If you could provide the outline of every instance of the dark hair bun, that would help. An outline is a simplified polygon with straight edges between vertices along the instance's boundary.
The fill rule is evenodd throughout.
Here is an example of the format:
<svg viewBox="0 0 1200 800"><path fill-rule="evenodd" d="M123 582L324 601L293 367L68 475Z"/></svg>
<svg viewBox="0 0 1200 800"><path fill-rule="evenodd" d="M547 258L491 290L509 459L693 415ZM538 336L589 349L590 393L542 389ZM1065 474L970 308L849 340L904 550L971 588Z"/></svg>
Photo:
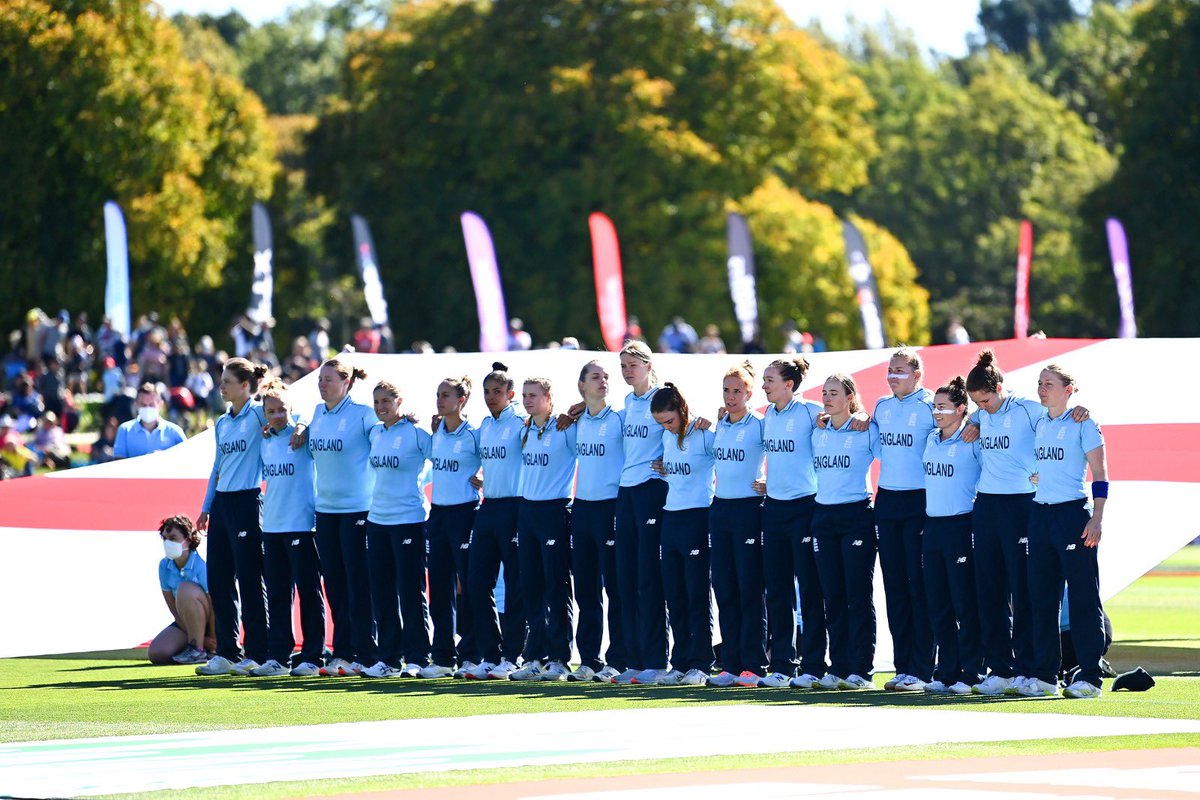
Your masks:
<svg viewBox="0 0 1200 800"><path fill-rule="evenodd" d="M508 372L508 366L501 362L497 361L492 363L492 370L496 372Z"/></svg>
<svg viewBox="0 0 1200 800"><path fill-rule="evenodd" d="M989 348L985 348L979 352L977 359L976 365L982 367L994 366L995 362L995 353Z"/></svg>

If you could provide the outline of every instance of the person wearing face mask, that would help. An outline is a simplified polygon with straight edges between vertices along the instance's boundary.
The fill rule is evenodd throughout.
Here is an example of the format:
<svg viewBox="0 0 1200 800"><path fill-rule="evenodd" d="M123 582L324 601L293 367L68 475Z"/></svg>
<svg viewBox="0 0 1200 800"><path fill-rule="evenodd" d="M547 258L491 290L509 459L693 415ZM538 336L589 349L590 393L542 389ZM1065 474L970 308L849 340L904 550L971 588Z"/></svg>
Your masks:
<svg viewBox="0 0 1200 800"><path fill-rule="evenodd" d="M149 645L147 655L152 664L203 664L208 658L208 651L216 649L212 603L209 596L206 564L197 551L200 543L200 535L190 518L180 515L163 519L158 530L165 556L159 564L159 580L165 604L175 620L156 636Z"/></svg>
<svg viewBox="0 0 1200 800"><path fill-rule="evenodd" d="M115 459L131 458L167 449L183 442L187 437L181 427L160 416L162 405L159 392L153 383L143 383L136 394L136 418L122 424L118 428L113 451Z"/></svg>

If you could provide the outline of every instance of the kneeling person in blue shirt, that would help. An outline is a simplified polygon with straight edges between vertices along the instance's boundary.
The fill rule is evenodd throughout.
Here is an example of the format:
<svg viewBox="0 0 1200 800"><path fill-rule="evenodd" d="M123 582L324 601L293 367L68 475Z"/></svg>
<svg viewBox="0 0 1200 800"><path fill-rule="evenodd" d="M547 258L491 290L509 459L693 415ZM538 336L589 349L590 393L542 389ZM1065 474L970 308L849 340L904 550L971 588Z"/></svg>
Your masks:
<svg viewBox="0 0 1200 800"><path fill-rule="evenodd" d="M212 604L208 594L207 566L197 551L201 537L190 518L180 515L164 519L158 528L165 554L159 565L159 580L165 603L175 620L155 637L148 647L148 659L155 664L201 664L208 660L208 651L216 649Z"/></svg>

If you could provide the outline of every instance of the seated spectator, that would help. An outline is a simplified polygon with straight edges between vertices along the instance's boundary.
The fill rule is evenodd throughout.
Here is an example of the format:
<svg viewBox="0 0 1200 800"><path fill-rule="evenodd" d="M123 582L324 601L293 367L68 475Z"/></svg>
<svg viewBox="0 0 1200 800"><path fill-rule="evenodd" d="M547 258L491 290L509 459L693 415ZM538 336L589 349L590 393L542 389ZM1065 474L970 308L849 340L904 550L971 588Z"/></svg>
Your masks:
<svg viewBox="0 0 1200 800"><path fill-rule="evenodd" d="M190 518L180 515L162 520L159 530L165 556L159 563L159 579L164 601L174 621L156 636L148 647L148 658L152 664L199 664L208 660L208 652L216 649L214 616L208 591L207 566L197 551L200 543L200 535Z"/></svg>
<svg viewBox="0 0 1200 800"><path fill-rule="evenodd" d="M46 411L42 416L34 437L33 450L39 454L42 465L54 470L71 468L70 448L65 439L65 433L58 423L58 416L52 411Z"/></svg>
<svg viewBox="0 0 1200 800"><path fill-rule="evenodd" d="M36 390L32 381L27 374L20 374L14 384L9 412L16 417L15 426L20 433L28 432L36 425L36 421L41 415L45 409L40 395Z"/></svg>
<svg viewBox="0 0 1200 800"><path fill-rule="evenodd" d="M532 339L530 334L524 330L524 326L523 322L520 318L514 317L509 321L508 342L508 350L513 351L526 351L532 348Z"/></svg>
<svg viewBox="0 0 1200 800"><path fill-rule="evenodd" d="M706 354L724 354L727 352L725 344L720 335L719 327L714 324L708 324L705 329L705 333L704 337L700 339L698 346L698 352Z"/></svg>
<svg viewBox="0 0 1200 800"><path fill-rule="evenodd" d="M136 396L137 417L119 426L113 455L117 459L135 457L170 448L186 440L186 435L179 426L161 417L162 405L161 395L153 384L147 383L142 385Z"/></svg>
<svg viewBox="0 0 1200 800"><path fill-rule="evenodd" d="M680 316L675 316L669 324L665 327L660 335L658 346L660 352L669 353L690 353L695 351L698 339L695 329Z"/></svg>
<svg viewBox="0 0 1200 800"><path fill-rule="evenodd" d="M0 477L10 477L31 475L39 457L26 446L23 438L20 433L16 430L14 418L8 414L0 415Z"/></svg>
<svg viewBox="0 0 1200 800"><path fill-rule="evenodd" d="M98 438L92 446L91 453L91 464L105 463L114 459L114 451L117 433L120 424L115 417L107 417Z"/></svg>
<svg viewBox="0 0 1200 800"><path fill-rule="evenodd" d="M380 349L381 338L380 333L375 327L371 318L365 317L360 320L360 326L353 336L352 341L356 352L369 353L378 353Z"/></svg>

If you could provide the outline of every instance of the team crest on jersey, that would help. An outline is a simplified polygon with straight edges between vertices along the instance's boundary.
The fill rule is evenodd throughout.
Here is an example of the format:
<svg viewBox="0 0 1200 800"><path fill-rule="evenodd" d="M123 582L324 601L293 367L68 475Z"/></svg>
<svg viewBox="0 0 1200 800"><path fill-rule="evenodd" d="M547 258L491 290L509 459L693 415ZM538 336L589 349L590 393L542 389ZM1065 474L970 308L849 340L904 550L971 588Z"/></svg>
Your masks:
<svg viewBox="0 0 1200 800"><path fill-rule="evenodd" d="M820 433L817 443L817 447L825 447L827 443L828 433Z"/></svg>
<svg viewBox="0 0 1200 800"><path fill-rule="evenodd" d="M391 446L392 450L397 450L401 448L403 442L400 437L394 437Z"/></svg>
<svg viewBox="0 0 1200 800"><path fill-rule="evenodd" d="M948 453L948 457L951 458L955 457L957 450L957 443L950 446Z"/></svg>
<svg viewBox="0 0 1200 800"><path fill-rule="evenodd" d="M885 424L890 422L891 414L890 409L886 408L879 414L879 422Z"/></svg>
<svg viewBox="0 0 1200 800"><path fill-rule="evenodd" d="M853 445L853 439L847 438L844 442L843 449L851 449Z"/></svg>
<svg viewBox="0 0 1200 800"><path fill-rule="evenodd" d="M1058 433L1056 438L1059 440L1063 440L1066 436L1067 430L1066 428L1061 428Z"/></svg>
<svg viewBox="0 0 1200 800"><path fill-rule="evenodd" d="M598 436L602 438L606 436L607 428L607 423L601 423L598 429Z"/></svg>
<svg viewBox="0 0 1200 800"><path fill-rule="evenodd" d="M542 442L542 446L547 449L550 448L554 437L546 436Z"/></svg>
<svg viewBox="0 0 1200 800"><path fill-rule="evenodd" d="M247 420L241 420L238 425L238 432L241 434L245 434L247 431Z"/></svg>
<svg viewBox="0 0 1200 800"><path fill-rule="evenodd" d="M917 423L917 413L913 411L910 415L908 422L908 427L915 427Z"/></svg>
<svg viewBox="0 0 1200 800"><path fill-rule="evenodd" d="M790 419L786 422L785 431L789 433L792 433L794 429L794 420Z"/></svg>
<svg viewBox="0 0 1200 800"><path fill-rule="evenodd" d="M1005 417L1002 426L1007 429L1012 427L1012 417Z"/></svg>
<svg viewBox="0 0 1200 800"><path fill-rule="evenodd" d="M457 440L454 444L453 451L455 453L460 453L462 448L462 442Z"/></svg>
<svg viewBox="0 0 1200 800"><path fill-rule="evenodd" d="M736 442L743 442L745 437L746 431L739 431L735 439Z"/></svg>
<svg viewBox="0 0 1200 800"><path fill-rule="evenodd" d="M501 433L501 440L507 440L511 438L513 432L512 428L504 428Z"/></svg>
<svg viewBox="0 0 1200 800"><path fill-rule="evenodd" d="M347 427L347 419L341 419L338 423L336 431L340 433L345 431Z"/></svg>

